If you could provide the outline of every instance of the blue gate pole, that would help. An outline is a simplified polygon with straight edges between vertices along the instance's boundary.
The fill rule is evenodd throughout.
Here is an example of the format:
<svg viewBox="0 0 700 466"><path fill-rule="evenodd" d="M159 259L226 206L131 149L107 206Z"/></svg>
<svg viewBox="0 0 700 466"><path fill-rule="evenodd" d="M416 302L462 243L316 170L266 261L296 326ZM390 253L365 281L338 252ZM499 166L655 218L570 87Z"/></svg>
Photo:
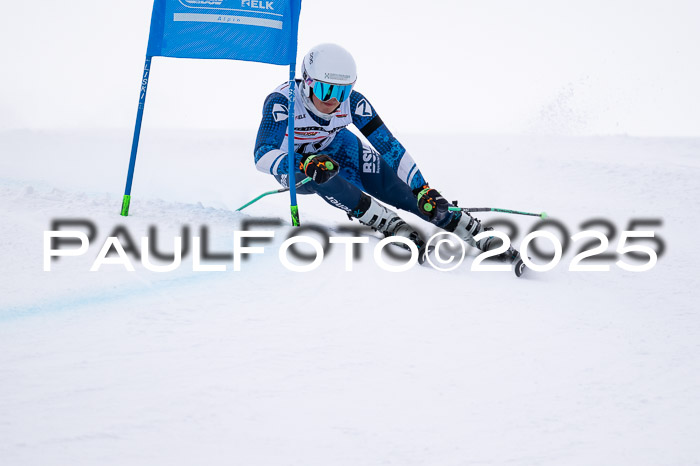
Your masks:
<svg viewBox="0 0 700 466"><path fill-rule="evenodd" d="M288 115L288 183L290 190L290 206L293 226L299 226L300 224L298 208L296 196L296 179L295 175L296 171L295 160L294 142L295 138L294 129L294 114L295 92L295 72L296 64L291 62L290 68Z"/></svg>
<svg viewBox="0 0 700 466"><path fill-rule="evenodd" d="M150 70L151 56L146 56L138 107L137 115L134 132L130 159L124 196L121 211L121 216L128 216L129 208L130 204L131 190L135 164L144 110Z"/></svg>

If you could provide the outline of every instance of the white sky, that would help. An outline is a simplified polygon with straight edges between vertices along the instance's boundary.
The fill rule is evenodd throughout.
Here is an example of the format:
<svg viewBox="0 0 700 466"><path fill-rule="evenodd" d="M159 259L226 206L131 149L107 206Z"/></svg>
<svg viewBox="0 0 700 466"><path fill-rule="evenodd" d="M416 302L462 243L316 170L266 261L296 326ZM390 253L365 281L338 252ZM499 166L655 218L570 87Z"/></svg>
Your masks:
<svg viewBox="0 0 700 466"><path fill-rule="evenodd" d="M338 42L353 53L359 66L358 88L373 104L394 133L418 132L620 134L647 136L700 136L700 2L676 0L512 1L302 0L298 62L309 47L320 42ZM0 128L133 128L152 5L151 0L87 1L58 2L54 0L7 1L3 5L4 24L0 30L3 66L0 75ZM244 62L167 59L158 57L153 62L144 127L231 129L248 131L257 128L263 99L289 75L284 67Z"/></svg>

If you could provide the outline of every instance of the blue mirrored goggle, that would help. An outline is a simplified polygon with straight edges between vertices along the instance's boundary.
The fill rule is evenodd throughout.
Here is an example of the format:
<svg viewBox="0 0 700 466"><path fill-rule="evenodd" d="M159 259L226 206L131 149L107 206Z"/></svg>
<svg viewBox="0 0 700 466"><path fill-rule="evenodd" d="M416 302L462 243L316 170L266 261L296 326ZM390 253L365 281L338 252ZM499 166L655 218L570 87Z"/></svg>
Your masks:
<svg viewBox="0 0 700 466"><path fill-rule="evenodd" d="M315 81L313 88L313 92L319 100L325 102L335 97L339 102L342 102L348 98L353 87L353 84L345 85L330 84L318 81Z"/></svg>

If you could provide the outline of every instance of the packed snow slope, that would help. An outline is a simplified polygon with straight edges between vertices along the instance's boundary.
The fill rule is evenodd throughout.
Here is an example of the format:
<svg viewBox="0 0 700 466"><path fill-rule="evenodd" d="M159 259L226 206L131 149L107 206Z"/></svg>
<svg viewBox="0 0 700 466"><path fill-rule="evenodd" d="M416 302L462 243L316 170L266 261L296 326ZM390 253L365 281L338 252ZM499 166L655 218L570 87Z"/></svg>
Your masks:
<svg viewBox="0 0 700 466"><path fill-rule="evenodd" d="M662 221L652 229L666 247L652 271L625 272L608 259L609 272L570 272L567 268L582 243L572 244L556 268L517 279L511 272L471 272L472 252L458 269L444 273L425 266L398 273L383 271L371 258L380 237L372 234L352 272L345 271L345 253L335 244L316 271L291 273L278 260L279 245L290 233L290 227L255 227L275 234L262 253L250 256L236 273L230 260L219 260L226 272L192 272L192 253L172 272L156 273L133 260L135 272L108 263L93 273L89 268L111 232L120 225L136 242L155 226L159 251L171 251L185 224L193 237L207 226L211 252L232 253L234 232L247 220L278 219L288 225L288 196L271 195L237 214L236 208L259 194L277 187L273 179L253 169L252 147L255 134L144 131L128 218L119 215L131 139L130 132L6 132L0 134L0 194L3 206L0 251L0 465L380 465L700 465L700 322L697 279L700 183L700 140L665 139L399 135L432 185L462 204L547 212L575 235L587 219L605 218L618 229L607 251L613 252L632 218ZM43 271L43 236L55 219L88 219L97 227L86 255L53 260L50 273ZM344 213L309 195L299 198L302 223L323 225L340 237L344 226L356 226ZM512 219L519 228L516 247L538 218L483 214L482 220ZM406 213L405 218L428 233L432 229Z"/></svg>

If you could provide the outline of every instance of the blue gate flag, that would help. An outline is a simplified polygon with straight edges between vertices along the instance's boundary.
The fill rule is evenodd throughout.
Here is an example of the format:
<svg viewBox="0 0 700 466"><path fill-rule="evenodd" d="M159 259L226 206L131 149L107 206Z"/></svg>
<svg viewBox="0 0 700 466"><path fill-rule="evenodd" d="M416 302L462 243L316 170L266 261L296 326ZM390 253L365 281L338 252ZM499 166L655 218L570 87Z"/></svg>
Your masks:
<svg viewBox="0 0 700 466"><path fill-rule="evenodd" d="M288 65L290 69L288 134L294 135L294 81L296 62L298 28L301 0L154 0L146 58L125 190L122 206L121 215L127 216L129 212L132 184L150 71L151 57L158 56L180 58L225 59L260 62L281 65ZM298 209L294 182L290 182L290 204L293 225L299 226ZM288 139L288 161L289 173L294 173L294 136Z"/></svg>
<svg viewBox="0 0 700 466"><path fill-rule="evenodd" d="M154 0L147 55L184 58L244 60L281 65L288 65L296 62L298 24L301 5L301 0Z"/></svg>

